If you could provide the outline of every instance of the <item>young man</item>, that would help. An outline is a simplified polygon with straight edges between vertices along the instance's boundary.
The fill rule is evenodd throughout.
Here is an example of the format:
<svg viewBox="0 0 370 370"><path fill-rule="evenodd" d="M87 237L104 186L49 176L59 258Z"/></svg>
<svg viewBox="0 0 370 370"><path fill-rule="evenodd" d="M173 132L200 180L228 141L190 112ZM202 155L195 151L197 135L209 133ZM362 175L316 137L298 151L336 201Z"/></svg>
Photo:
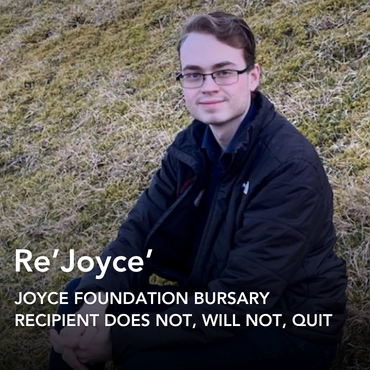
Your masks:
<svg viewBox="0 0 370 370"><path fill-rule="evenodd" d="M194 17L184 26L178 48L182 71L178 78L182 85L187 108L194 119L190 126L179 134L166 153L161 167L120 228L117 239L102 252L103 262L109 256L145 256L148 249L153 249L152 257L146 261L145 270L139 273L128 272L119 274L110 268L103 279L97 280L98 267L68 287L69 291L131 292L148 291L148 279L152 272L179 283L179 290L189 292L189 303L158 307L144 306L141 312L159 312L163 314L191 314L191 324L174 327L157 326L152 323L146 326L106 327L99 322L97 326L60 328L51 332L53 350L49 369L68 369L67 364L78 370L112 359L122 369L212 369L328 369L335 355L345 317L346 264L333 253L335 234L332 222L332 192L321 163L313 147L289 122L278 114L271 103L258 91L260 68L255 62L255 41L251 30L243 20L230 14L216 12ZM267 299L233 302L222 300L216 304L197 304L193 292L200 292L251 297L256 294ZM84 304L79 313L139 312L139 308ZM276 319L271 325L245 326L246 315L261 317L265 313ZM219 325L205 325L202 317L222 313L223 322ZM75 313L77 309L71 304L68 309Z"/></svg>

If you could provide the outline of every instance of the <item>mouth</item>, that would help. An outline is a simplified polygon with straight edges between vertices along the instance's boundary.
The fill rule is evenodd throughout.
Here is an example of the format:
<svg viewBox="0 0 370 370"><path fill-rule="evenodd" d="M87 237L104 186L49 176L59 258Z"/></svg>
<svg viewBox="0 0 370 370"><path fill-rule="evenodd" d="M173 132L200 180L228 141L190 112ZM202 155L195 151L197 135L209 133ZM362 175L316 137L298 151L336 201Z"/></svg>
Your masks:
<svg viewBox="0 0 370 370"><path fill-rule="evenodd" d="M200 100L199 105L204 106L214 106L220 104L224 102L224 100L208 100L206 101L201 101Z"/></svg>

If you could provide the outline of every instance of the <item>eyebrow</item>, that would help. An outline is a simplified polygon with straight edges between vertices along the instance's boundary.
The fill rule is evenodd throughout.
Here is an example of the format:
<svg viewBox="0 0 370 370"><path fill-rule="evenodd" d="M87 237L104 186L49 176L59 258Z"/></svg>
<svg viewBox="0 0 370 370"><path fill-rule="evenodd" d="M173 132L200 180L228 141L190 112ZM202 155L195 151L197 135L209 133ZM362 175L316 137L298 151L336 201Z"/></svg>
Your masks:
<svg viewBox="0 0 370 370"><path fill-rule="evenodd" d="M236 64L230 61L222 61L224 62L220 62L213 65L211 69L219 69L228 66L236 66ZM182 69L184 70L201 71L203 70L200 66L194 65L187 65Z"/></svg>

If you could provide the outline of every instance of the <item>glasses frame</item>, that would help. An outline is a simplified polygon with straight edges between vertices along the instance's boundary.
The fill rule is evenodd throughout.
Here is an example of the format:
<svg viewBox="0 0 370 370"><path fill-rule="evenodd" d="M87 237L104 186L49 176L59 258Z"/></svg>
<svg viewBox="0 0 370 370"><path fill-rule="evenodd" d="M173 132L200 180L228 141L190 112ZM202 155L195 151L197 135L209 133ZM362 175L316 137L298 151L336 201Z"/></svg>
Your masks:
<svg viewBox="0 0 370 370"><path fill-rule="evenodd" d="M226 86L234 84L238 82L239 80L239 75L244 73L248 71L250 68L250 66L246 66L246 68L241 70L229 69L218 70L211 73L205 73L193 72L202 76L202 81L201 85L194 87L187 87L183 85L183 79L185 74L181 73L183 72L178 72L176 76L176 81L180 82L182 87L188 89L194 89L199 88L203 86L206 78L206 76L211 76L213 80L217 85L222 86ZM237 74L237 78L235 82L229 83L221 83L221 84L216 81L216 76L214 75L223 71L227 71L236 72ZM193 73L188 73L191 74Z"/></svg>

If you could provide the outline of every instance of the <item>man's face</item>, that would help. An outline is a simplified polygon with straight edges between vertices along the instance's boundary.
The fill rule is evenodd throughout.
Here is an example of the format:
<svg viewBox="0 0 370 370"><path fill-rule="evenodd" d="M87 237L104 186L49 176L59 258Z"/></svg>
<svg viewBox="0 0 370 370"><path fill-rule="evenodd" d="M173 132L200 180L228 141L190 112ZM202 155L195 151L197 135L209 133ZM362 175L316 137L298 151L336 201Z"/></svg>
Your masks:
<svg viewBox="0 0 370 370"><path fill-rule="evenodd" d="M250 106L251 94L258 86L259 80L259 68L257 64L253 69L248 72L240 74L238 80L235 84L224 86L217 85L211 76L207 76L202 87L192 89L184 88L183 90L187 108L192 116L204 123L218 126L225 125L239 125L247 113ZM246 69L246 63L243 54L243 50L232 47L217 40L214 36L208 34L190 33L182 45L180 51L180 60L183 74L188 73L211 73L216 71L228 69L241 70Z"/></svg>

